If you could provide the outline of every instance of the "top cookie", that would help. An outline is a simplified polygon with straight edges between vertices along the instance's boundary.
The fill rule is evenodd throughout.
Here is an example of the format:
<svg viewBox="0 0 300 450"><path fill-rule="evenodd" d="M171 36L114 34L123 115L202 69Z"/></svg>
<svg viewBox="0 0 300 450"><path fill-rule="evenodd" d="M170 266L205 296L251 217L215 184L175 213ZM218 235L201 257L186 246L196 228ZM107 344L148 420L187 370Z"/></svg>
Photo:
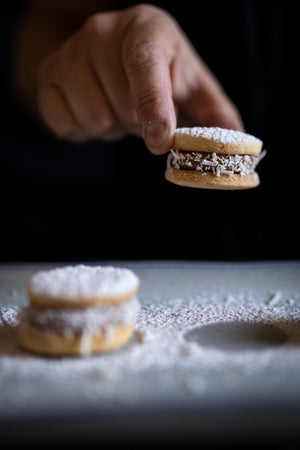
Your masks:
<svg viewBox="0 0 300 450"><path fill-rule="evenodd" d="M257 156L261 153L262 147L262 141L259 139L249 134L239 131L214 127L194 127L190 128L177 128L175 131L172 149L187 151L198 151L211 153L248 155Z"/></svg>
<svg viewBox="0 0 300 450"><path fill-rule="evenodd" d="M31 304L40 307L52 307L75 308L85 307L100 304L116 304L127 300L135 296L138 289L139 282L138 278L131 270L123 268L117 268L109 266L95 266L77 265L36 272L31 279L28 286L28 293Z"/></svg>

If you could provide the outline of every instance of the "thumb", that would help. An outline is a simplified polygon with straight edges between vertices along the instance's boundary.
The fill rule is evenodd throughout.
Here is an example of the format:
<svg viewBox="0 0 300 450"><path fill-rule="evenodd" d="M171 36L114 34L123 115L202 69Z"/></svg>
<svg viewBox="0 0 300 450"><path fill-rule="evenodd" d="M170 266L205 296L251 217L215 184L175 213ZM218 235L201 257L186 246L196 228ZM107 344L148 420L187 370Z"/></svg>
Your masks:
<svg viewBox="0 0 300 450"><path fill-rule="evenodd" d="M173 133L176 126L176 118L172 94L172 86L170 76L169 61L156 43L149 39L148 43L144 41L138 44L138 48L125 59L125 68L129 81L138 119L140 123L143 137L147 146L152 153L159 154L165 153L169 150L172 140Z"/></svg>

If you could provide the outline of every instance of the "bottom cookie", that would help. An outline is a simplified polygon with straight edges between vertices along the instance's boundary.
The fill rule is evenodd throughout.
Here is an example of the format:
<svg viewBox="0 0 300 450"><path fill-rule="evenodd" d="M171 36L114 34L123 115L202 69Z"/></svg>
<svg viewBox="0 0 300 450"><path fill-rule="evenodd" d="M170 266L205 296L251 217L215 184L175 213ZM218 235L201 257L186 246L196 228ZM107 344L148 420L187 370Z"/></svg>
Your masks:
<svg viewBox="0 0 300 450"><path fill-rule="evenodd" d="M31 352L47 356L86 355L110 351L118 348L127 343L133 334L134 326L131 324L124 324L110 327L104 331L93 333L89 332L75 333L62 333L50 331L45 331L27 324L23 324L19 328L19 341L22 348Z"/></svg>
<svg viewBox="0 0 300 450"><path fill-rule="evenodd" d="M235 174L231 175L224 174L216 175L210 172L206 172L187 170L175 169L168 167L165 172L165 178L169 181L178 185L182 186L199 188L210 189L235 190L253 188L258 186L260 182L258 174L256 172L246 175Z"/></svg>

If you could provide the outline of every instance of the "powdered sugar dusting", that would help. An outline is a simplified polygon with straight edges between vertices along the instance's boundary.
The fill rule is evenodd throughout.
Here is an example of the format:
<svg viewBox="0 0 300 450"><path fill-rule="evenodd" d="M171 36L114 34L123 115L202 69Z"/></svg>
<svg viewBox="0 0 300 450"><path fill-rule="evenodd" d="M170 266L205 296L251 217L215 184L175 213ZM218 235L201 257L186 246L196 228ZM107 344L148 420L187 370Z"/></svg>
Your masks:
<svg viewBox="0 0 300 450"><path fill-rule="evenodd" d="M111 297L132 291L138 287L138 278L131 270L124 268L117 268L110 266L95 266L77 265L75 266L70 266L48 270L40 271L33 276L29 284L29 288L32 293L36 295L50 297L53 299L58 298L63 298L72 301L78 298L85 299L98 296Z"/></svg>
<svg viewBox="0 0 300 450"><path fill-rule="evenodd" d="M0 326L7 326L12 328L17 327L19 323L19 319L17 314L20 308L16 307L3 307L1 308L0 309Z"/></svg>
<svg viewBox="0 0 300 450"><path fill-rule="evenodd" d="M219 142L226 144L233 144L239 142L259 143L262 144L261 140L250 134L239 131L238 130L226 129L218 127L192 127L190 128L186 127L181 128L177 128L175 131L175 135L184 135L196 137L201 137Z"/></svg>
<svg viewBox="0 0 300 450"><path fill-rule="evenodd" d="M299 265L292 266L284 270L272 266L240 269L219 267L210 269L198 267L141 267L137 272L141 281L140 299L141 307L136 323L135 335L123 348L108 354L74 358L67 357L50 359L31 355L18 349L15 334L18 308L14 306L0 309L0 414L18 414L22 411L28 413L28 409L56 408L63 405L91 405L101 409L110 406L149 404L164 399L169 402L173 399L184 401L188 399L213 402L219 395L228 396L229 400L271 392L273 397L278 393L287 396L299 392L300 364L300 288ZM228 347L209 346L206 340L191 339L206 326L223 323L225 332L220 337L225 343L232 330L231 324L259 324L263 327L270 325L281 332L287 339L281 343L263 342L257 347L255 340L249 340L249 348L231 348L228 340Z"/></svg>

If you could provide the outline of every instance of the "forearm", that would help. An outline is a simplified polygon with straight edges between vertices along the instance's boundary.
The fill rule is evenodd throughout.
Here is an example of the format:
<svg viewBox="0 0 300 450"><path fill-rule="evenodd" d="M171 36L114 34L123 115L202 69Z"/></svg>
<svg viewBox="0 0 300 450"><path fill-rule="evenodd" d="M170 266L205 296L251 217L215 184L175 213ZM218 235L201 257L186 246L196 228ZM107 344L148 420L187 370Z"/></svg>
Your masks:
<svg viewBox="0 0 300 450"><path fill-rule="evenodd" d="M44 60L58 48L66 38L78 30L83 23L91 14L114 8L114 2L107 0L37 0L33 0L29 5L16 30L14 40L11 77L13 89L19 101L28 109L35 114L36 110L36 96L37 82L39 69Z"/></svg>

